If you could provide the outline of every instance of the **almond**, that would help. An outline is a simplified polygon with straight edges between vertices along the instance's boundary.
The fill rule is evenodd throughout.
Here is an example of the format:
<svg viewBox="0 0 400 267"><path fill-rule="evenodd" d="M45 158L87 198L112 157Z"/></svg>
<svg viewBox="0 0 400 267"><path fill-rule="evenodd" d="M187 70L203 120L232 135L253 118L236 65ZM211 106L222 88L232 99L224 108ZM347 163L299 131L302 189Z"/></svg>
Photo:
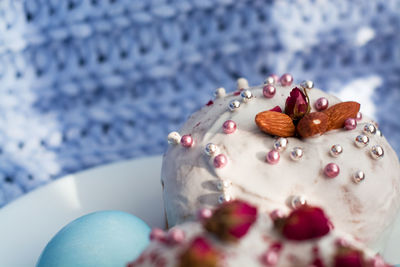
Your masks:
<svg viewBox="0 0 400 267"><path fill-rule="evenodd" d="M349 118L356 118L358 112L359 112L360 108L360 104L356 102L341 102L323 111L323 113L327 115L329 117L329 121L327 131L328 131L345 127L344 126L345 120Z"/></svg>
<svg viewBox="0 0 400 267"><path fill-rule="evenodd" d="M329 121L329 117L325 114L321 112L314 112L304 116L299 122L297 126L297 132L300 136L305 138L317 135L321 135L327 131Z"/></svg>
<svg viewBox="0 0 400 267"><path fill-rule="evenodd" d="M295 126L291 118L287 115L283 113L272 111L263 111L265 112L258 113L255 118L256 125L264 132L273 135L283 137L289 137L294 136L295 132Z"/></svg>

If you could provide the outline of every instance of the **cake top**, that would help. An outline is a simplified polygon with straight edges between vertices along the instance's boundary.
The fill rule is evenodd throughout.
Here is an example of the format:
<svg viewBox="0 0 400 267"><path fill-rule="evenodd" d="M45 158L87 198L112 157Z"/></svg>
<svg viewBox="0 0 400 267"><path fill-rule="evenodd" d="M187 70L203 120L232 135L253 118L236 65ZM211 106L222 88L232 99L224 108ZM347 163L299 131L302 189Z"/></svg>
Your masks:
<svg viewBox="0 0 400 267"><path fill-rule="evenodd" d="M152 266L206 267L231 266L313 266L320 267L324 266L381 267L387 266L381 258L347 235L343 235L334 230L330 221L322 209L305 205L284 216L277 211L270 214L258 214L257 208L243 201L236 200L222 204L213 211L204 209L199 212L198 221L185 223L172 229L167 233L159 229L153 229L151 236L152 241L150 245L137 260L127 265L131 267Z"/></svg>
<svg viewBox="0 0 400 267"><path fill-rule="evenodd" d="M235 199L243 199L258 207L261 211L266 212L278 209L287 214L298 206L308 204L322 207L338 228L371 245L377 245L397 214L400 204L400 165L395 153L380 131L376 123L359 112L360 105L355 102L342 102L334 96L313 87L312 81L293 85L291 75L284 75L279 79L270 76L264 84L250 88L246 80L239 78L237 90L229 94L222 88L216 89L216 98L190 117L179 132L173 132L168 137L170 146L164 157L162 173L162 181L164 188L164 202L169 226L193 219L195 210L204 207L212 208L221 203Z"/></svg>

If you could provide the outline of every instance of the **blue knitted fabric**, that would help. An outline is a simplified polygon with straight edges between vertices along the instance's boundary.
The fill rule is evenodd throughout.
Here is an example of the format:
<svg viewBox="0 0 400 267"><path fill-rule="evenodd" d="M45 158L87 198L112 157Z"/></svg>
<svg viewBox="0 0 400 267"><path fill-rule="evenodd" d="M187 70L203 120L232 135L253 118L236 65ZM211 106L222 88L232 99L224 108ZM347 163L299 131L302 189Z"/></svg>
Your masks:
<svg viewBox="0 0 400 267"><path fill-rule="evenodd" d="M1 0L0 5L0 207L19 196L58 177L98 165L129 158L162 153L166 146L165 138L168 132L178 129L187 116L212 98L213 89L220 86L233 91L237 77L244 76L253 84L260 84L271 73L292 72L296 82L306 79L314 80L317 87L343 94L349 93L369 101L385 135L396 149L400 153L400 123L397 115L400 109L400 0L306 0L300 1L242 0Z"/></svg>

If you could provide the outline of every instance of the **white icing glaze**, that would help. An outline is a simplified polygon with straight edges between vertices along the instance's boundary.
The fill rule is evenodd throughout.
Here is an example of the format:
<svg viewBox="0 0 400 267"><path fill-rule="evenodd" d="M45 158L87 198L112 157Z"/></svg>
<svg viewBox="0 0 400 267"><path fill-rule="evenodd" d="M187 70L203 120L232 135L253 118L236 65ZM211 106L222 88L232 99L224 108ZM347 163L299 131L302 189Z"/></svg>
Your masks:
<svg viewBox="0 0 400 267"><path fill-rule="evenodd" d="M364 252L364 259L371 260L376 254L368 249L362 244L354 240L350 235L341 233L334 229L328 234L321 238L313 239L305 241L290 241L282 237L274 228L271 220L268 215L260 214L256 222L251 228L247 234L236 243L228 243L222 242L210 234L205 232L201 224L197 222L187 222L176 227L183 230L186 236L184 243L177 245L170 245L156 240L151 242L149 246L142 254L142 259L131 265L132 267L157 266L179 266L180 257L194 238L200 236L205 237L211 244L213 248L223 255L222 256L218 266L234 267L253 266L265 266L261 260L262 256L270 249L272 245L277 243L281 244L281 249L278 255L278 261L276 265L270 265L277 267L309 267L316 258L320 259L326 267L334 265L334 258L337 252L337 248L338 240L344 240L349 246ZM161 262L166 264L156 265ZM314 252L317 247L318 253Z"/></svg>
<svg viewBox="0 0 400 267"><path fill-rule="evenodd" d="M368 146L359 149L354 143L355 136L363 133L363 126L371 120L364 118L353 131L339 130L331 131L320 136L306 139L288 138L289 142L287 149L281 153L279 164L271 165L265 162L265 155L272 149L275 138L260 131L254 122L255 114L279 106L284 109L285 102L293 86L283 87L276 85L277 93L271 100L263 97L261 86L251 88L254 97L246 103L242 102L240 108L233 112L229 111L229 102L235 99L241 100L240 95L230 94L223 98L216 99L213 105L205 107L191 116L180 131L180 135L191 134L195 141L195 147L171 146L166 153L163 161L162 178L164 185L164 201L168 222L170 226L192 219L195 211L203 207L212 207L218 204L220 193L215 184L222 179L232 181L232 186L227 190L233 198L246 200L256 205L263 211L270 211L278 208L286 212L290 209L287 204L289 198L294 195L304 195L309 204L323 207L337 228L353 235L358 239L375 246L385 229L387 229L395 217L400 206L400 166L397 156L384 137L377 135L369 136L370 140ZM218 169L213 168L213 157L206 156L203 149L207 143L215 143L228 158L228 163L224 168ZM321 97L327 97L330 106L341 102L337 98L317 89L308 90L312 111L315 111L314 102ZM324 166L331 162L338 164L341 171L335 179L327 179L323 173ZM227 135L222 130L222 124L229 119L234 120L238 126L235 133ZM371 158L370 151L373 145L379 145L384 149L385 155L381 160ZM298 161L291 160L290 151L295 147L302 147L305 155ZM335 144L340 144L343 148L343 153L336 158L330 155L330 147ZM360 169L366 176L365 180L356 185L352 180L353 174Z"/></svg>

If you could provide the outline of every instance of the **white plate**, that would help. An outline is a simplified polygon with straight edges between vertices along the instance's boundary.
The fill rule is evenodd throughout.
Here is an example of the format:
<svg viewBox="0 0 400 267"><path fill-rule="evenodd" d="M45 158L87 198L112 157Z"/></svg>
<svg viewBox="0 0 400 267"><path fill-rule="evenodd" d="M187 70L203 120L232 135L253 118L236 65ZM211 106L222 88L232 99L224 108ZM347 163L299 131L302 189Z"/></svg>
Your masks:
<svg viewBox="0 0 400 267"><path fill-rule="evenodd" d="M128 161L109 165L67 176L34 191L8 205L0 210L0 266L34 266L41 252L49 240L65 225L75 219L85 214L100 210L119 210L128 212L140 217L152 227L164 227L164 216L160 180L162 156L153 157ZM400 262L398 250L400 246L400 227L392 235L384 255L387 260ZM397 224L400 226L400 216Z"/></svg>
<svg viewBox="0 0 400 267"><path fill-rule="evenodd" d="M100 167L72 175L67 176L34 191L6 206L0 210L0 266L34 266L41 252L49 240L64 226L71 221L85 214L100 210L119 210L129 212L141 218L153 227L164 227L164 215L160 182L161 156L147 158L127 161Z"/></svg>

